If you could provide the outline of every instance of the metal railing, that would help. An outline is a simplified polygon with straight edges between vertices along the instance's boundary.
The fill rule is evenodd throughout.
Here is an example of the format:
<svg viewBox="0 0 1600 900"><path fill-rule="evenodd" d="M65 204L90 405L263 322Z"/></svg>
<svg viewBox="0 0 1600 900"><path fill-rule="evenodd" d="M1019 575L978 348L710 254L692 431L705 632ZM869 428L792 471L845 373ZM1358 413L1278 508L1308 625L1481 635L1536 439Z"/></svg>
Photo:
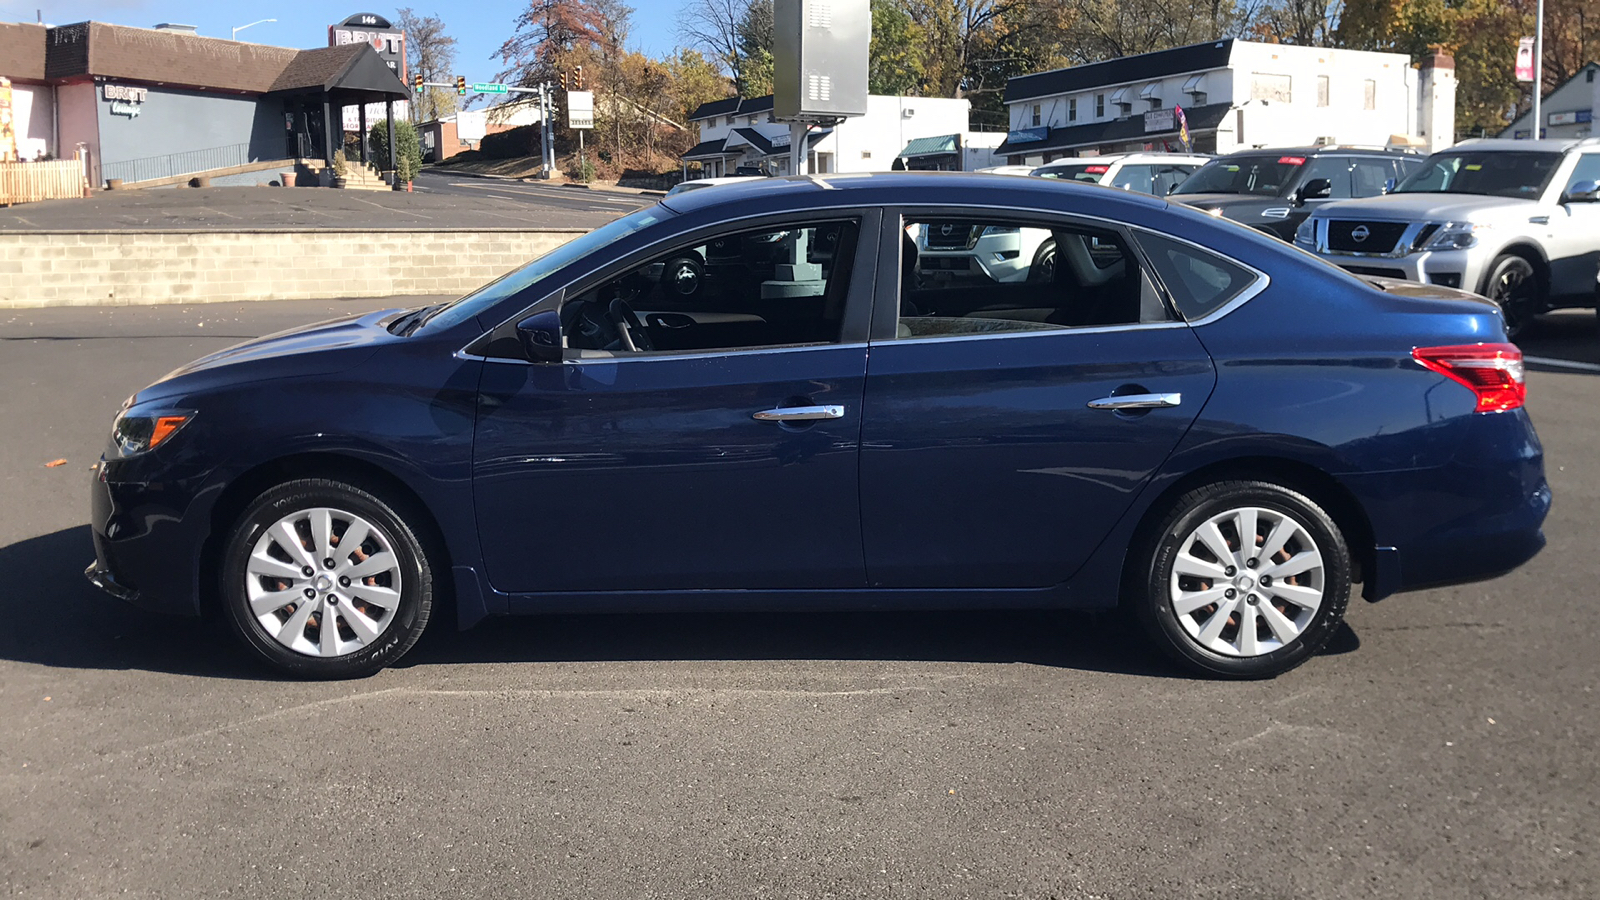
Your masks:
<svg viewBox="0 0 1600 900"><path fill-rule="evenodd" d="M119 179L127 184L176 177L242 165L252 162L249 143L245 143L117 162L103 162L100 166L100 177L105 180Z"/></svg>

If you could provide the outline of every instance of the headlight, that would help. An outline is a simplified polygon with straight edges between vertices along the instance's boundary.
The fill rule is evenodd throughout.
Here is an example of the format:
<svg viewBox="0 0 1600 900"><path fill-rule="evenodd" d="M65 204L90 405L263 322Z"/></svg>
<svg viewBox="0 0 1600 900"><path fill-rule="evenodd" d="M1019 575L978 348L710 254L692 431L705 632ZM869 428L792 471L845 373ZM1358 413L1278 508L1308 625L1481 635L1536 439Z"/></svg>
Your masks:
<svg viewBox="0 0 1600 900"><path fill-rule="evenodd" d="M987 226L983 233L984 236L1005 234L1018 233L1021 228L1013 226Z"/></svg>
<svg viewBox="0 0 1600 900"><path fill-rule="evenodd" d="M115 419L112 431L112 442L120 457L128 457L149 451L164 443L193 418L193 412L172 410L152 411L139 411L124 409Z"/></svg>
<svg viewBox="0 0 1600 900"><path fill-rule="evenodd" d="M1425 249L1432 250L1455 250L1471 248L1476 245L1479 233L1488 230L1488 225L1463 222L1449 222L1440 227L1433 235Z"/></svg>
<svg viewBox="0 0 1600 900"><path fill-rule="evenodd" d="M1297 228L1294 238L1295 244L1309 249L1315 247L1315 218L1307 217Z"/></svg>

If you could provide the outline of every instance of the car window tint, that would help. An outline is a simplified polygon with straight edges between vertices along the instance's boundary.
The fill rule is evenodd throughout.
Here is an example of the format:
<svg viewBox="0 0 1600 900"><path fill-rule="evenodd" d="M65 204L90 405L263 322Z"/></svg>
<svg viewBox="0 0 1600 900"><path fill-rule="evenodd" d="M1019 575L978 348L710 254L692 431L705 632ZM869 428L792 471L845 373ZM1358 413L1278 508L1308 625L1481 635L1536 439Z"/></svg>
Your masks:
<svg viewBox="0 0 1600 900"><path fill-rule="evenodd" d="M472 293L453 302L428 318L423 326L425 330L444 330L489 309L500 302L529 289L548 276L571 264L579 261L627 235L663 220L670 212L659 206L652 206L622 217L555 248Z"/></svg>
<svg viewBox="0 0 1600 900"><path fill-rule="evenodd" d="M1159 277L1180 313L1191 322L1200 319L1222 307L1252 284L1258 276L1243 267L1221 256L1169 238L1149 233L1141 233L1139 239Z"/></svg>
<svg viewBox="0 0 1600 900"><path fill-rule="evenodd" d="M1327 179L1331 184L1330 199L1348 199L1352 197L1351 170L1351 162L1348 158L1328 157L1318 157L1309 162L1304 179L1299 183L1303 185L1314 179Z"/></svg>
<svg viewBox="0 0 1600 900"><path fill-rule="evenodd" d="M1153 179L1154 167L1150 165L1125 165L1118 170L1113 179L1113 186L1129 190L1145 193L1154 193Z"/></svg>
<svg viewBox="0 0 1600 900"><path fill-rule="evenodd" d="M1382 193L1387 182L1393 177L1393 168L1387 160L1379 159L1359 159L1354 161L1351 170L1351 196L1361 198L1376 196Z"/></svg>
<svg viewBox="0 0 1600 900"><path fill-rule="evenodd" d="M949 337L1164 322L1171 317L1120 234L1110 231L1045 224L1030 225L973 218L909 220L902 250L900 313L897 336L901 338Z"/></svg>
<svg viewBox="0 0 1600 900"><path fill-rule="evenodd" d="M1566 190L1570 191L1574 186L1584 182L1600 181L1600 153L1583 154L1579 159L1566 186Z"/></svg>
<svg viewBox="0 0 1600 900"><path fill-rule="evenodd" d="M587 356L741 349L759 347L834 343L840 340L850 270L860 228L856 219L722 233L693 245L678 248L568 300L560 309L565 346Z"/></svg>

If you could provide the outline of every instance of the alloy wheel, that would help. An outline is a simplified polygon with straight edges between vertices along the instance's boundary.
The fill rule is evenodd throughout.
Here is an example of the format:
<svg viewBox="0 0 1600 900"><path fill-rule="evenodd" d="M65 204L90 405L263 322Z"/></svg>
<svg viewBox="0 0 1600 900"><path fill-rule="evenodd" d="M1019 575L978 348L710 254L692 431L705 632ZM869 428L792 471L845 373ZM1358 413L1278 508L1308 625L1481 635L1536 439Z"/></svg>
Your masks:
<svg viewBox="0 0 1600 900"><path fill-rule="evenodd" d="M251 613L264 632L284 647L304 655L328 658L348 655L372 644L393 624L403 591L401 565L391 537L375 524L350 512L325 506L291 512L263 531L255 543L245 567L245 589Z"/></svg>
<svg viewBox="0 0 1600 900"><path fill-rule="evenodd" d="M1311 624L1324 600L1325 565L1319 548L1305 525L1281 511L1252 506L1226 510L1205 520L1182 541L1174 562L1168 591L1173 612L1189 639L1206 650L1229 657L1259 657L1291 645Z"/></svg>

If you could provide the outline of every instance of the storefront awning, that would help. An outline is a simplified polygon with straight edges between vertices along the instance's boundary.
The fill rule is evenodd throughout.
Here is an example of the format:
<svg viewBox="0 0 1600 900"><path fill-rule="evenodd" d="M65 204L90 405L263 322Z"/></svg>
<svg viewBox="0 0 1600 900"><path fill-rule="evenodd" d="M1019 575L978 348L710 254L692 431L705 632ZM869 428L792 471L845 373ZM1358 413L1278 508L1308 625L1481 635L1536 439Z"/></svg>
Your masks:
<svg viewBox="0 0 1600 900"><path fill-rule="evenodd" d="M1040 154L1137 141L1159 141L1176 139L1175 126L1154 131L1146 131L1146 116L1133 116L1107 122L1088 123L1083 125L1051 128L1041 137L1037 129L1013 134L994 152L998 155ZM1232 106L1228 102L1184 109L1192 136L1215 129Z"/></svg>
<svg viewBox="0 0 1600 900"><path fill-rule="evenodd" d="M684 153L680 158L684 160L709 159L720 158L729 154L725 149L726 139L718 139L702 142Z"/></svg>
<svg viewBox="0 0 1600 900"><path fill-rule="evenodd" d="M941 136L917 138L910 141L898 155L901 158L915 158L929 156L952 154L958 152L958 135L951 134Z"/></svg>

